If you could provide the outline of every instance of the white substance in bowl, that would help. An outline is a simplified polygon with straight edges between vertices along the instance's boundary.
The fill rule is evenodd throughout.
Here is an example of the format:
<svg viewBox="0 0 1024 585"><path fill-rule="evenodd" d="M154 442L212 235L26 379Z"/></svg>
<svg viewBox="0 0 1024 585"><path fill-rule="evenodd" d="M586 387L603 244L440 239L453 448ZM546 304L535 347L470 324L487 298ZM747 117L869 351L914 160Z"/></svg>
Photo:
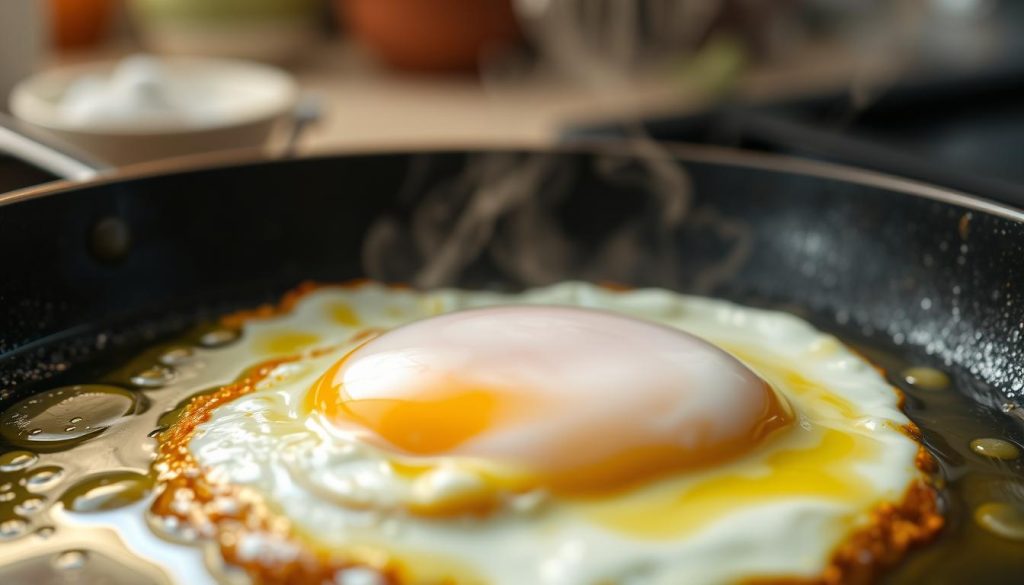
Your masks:
<svg viewBox="0 0 1024 585"><path fill-rule="evenodd" d="M274 128L295 106L298 90L293 77L280 69L246 61L192 57L156 57L140 55L115 63L91 63L46 71L21 82L11 94L10 109L16 117L47 130L100 160L119 165L221 150L261 147L266 144Z"/></svg>
<svg viewBox="0 0 1024 585"><path fill-rule="evenodd" d="M159 59L140 55L123 60L108 74L90 74L74 80L60 98L57 108L58 115L68 124L78 126L100 125L107 126L153 127L172 124L191 125L210 125L226 115L230 101L219 86L206 77L188 75L180 70L169 70Z"/></svg>
<svg viewBox="0 0 1024 585"><path fill-rule="evenodd" d="M48 71L23 82L12 94L11 107L17 116L38 125L58 130L118 134L176 133L205 130L255 122L268 117L278 117L293 106L297 93L295 84L285 72L268 66L242 61L184 57L162 58L146 55L136 55L115 63L101 63Z"/></svg>

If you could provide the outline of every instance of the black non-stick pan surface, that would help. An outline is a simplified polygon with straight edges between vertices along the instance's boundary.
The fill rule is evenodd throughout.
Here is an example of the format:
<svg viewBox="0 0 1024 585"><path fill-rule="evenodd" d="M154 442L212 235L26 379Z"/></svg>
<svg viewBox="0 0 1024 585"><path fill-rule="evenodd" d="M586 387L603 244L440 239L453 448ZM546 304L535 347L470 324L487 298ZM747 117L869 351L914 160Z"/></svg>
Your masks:
<svg viewBox="0 0 1024 585"><path fill-rule="evenodd" d="M458 151L341 155L121 176L92 183L38 189L5 197L0 212L0 408L35 391L66 383L85 382L95 369L228 310L268 301L303 280L338 281L366 276L410 283L428 259L404 230L411 230L424 200L450 190L454 207L435 219L440 235L455 233L457 211L468 206L467 175L484 160L506 175L534 173L530 189L563 239L530 252L545 270L513 269L516 251L483 245L467 266L432 284L514 289L572 278L671 288L794 312L878 359L894 383L902 384L899 366L929 366L948 372L962 398L962 415L986 426L992 435L1020 441L1024 359L1024 214L1016 210L902 180L833 166L727 151L680 148L672 158L610 147L569 151ZM951 483L968 470L989 473L963 446L926 431L925 437ZM1017 583L1024 572L1024 555L1002 558L969 572L987 583ZM961 574L970 558L923 553L916 569L937 577ZM635 246L624 262L593 262L624 227L631 226ZM657 192L668 185L688 193L682 209L665 205ZM383 255L367 258L367 237L378 245L382 220L392 237ZM960 539L970 517L953 513L942 539ZM910 391L907 408L912 418L928 423L930 414ZM503 237L523 226L510 217L495 220L492 231ZM1001 477L1021 477L1021 465L1013 463L990 470ZM481 184L500 180L484 172Z"/></svg>

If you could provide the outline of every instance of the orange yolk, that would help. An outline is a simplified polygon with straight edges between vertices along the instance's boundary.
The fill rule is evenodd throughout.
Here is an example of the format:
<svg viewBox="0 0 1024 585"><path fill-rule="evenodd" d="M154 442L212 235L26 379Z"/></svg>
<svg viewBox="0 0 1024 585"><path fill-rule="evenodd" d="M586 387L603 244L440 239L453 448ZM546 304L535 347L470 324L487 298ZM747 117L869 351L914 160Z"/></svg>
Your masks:
<svg viewBox="0 0 1024 585"><path fill-rule="evenodd" d="M478 389L457 389L457 384L429 393L425 393L412 400L396 399L375 399L347 400L336 398L324 400L320 411L335 419L346 419L373 431L384 443L397 450L411 455L434 456L443 455L473 438L500 424L512 424L515 420L529 414L529 399ZM326 396L337 395L337 388L326 391Z"/></svg>
<svg viewBox="0 0 1024 585"><path fill-rule="evenodd" d="M628 487L676 472L716 464L743 454L792 420L789 410L769 386L724 352L684 333L600 312L573 309L566 322L535 328L498 318L508 335L479 337L496 323L456 323L434 332L423 326L446 315L400 328L365 343L331 366L307 392L306 407L361 440L430 466L431 457L456 457L487 462L493 480L518 488L543 487L557 493L583 495ZM586 359L588 346L598 354L610 348L595 345L610 345L622 355L618 364ZM645 329L656 329L652 348L630 344L630 336L642 336ZM461 312L457 318L478 318L491 310ZM610 334L596 341L594 336L610 326ZM616 379L633 381L637 386L624 388ZM588 326L574 332L579 318ZM510 357L523 360L518 367Z"/></svg>

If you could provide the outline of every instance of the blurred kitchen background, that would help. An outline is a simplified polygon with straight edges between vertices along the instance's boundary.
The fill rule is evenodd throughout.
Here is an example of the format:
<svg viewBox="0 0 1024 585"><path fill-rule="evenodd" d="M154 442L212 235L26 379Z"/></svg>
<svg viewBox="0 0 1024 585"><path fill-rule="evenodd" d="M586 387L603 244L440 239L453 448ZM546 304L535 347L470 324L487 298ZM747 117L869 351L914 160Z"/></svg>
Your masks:
<svg viewBox="0 0 1024 585"><path fill-rule="evenodd" d="M1 0L0 13L0 103L26 126L42 129L117 165L224 149L250 148L301 154L370 148L557 144L575 141L651 138L749 148L841 162L911 177L1024 204L1024 2L985 0ZM30 184L48 176L8 160L0 161L0 191Z"/></svg>

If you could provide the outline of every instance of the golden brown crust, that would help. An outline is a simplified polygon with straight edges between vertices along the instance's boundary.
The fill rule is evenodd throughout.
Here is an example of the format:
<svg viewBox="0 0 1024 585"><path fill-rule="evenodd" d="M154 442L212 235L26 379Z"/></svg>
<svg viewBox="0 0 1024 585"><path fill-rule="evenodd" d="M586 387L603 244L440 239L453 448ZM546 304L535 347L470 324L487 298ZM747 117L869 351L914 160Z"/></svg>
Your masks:
<svg viewBox="0 0 1024 585"><path fill-rule="evenodd" d="M875 582L884 571L900 562L910 550L928 542L942 529L944 521L939 511L936 490L921 481L910 486L900 503L886 503L873 510L868 525L856 531L836 550L822 575L814 578L770 578L747 580L744 585L867 585Z"/></svg>
<svg viewBox="0 0 1024 585"><path fill-rule="evenodd" d="M872 511L872 521L867 527L854 533L835 553L821 580L823 585L856 585L873 582L881 572L897 563L914 547L929 541L943 528L944 520L939 511L937 495L933 487L918 482L909 488L902 501L896 504L886 503Z"/></svg>
<svg viewBox="0 0 1024 585"><path fill-rule="evenodd" d="M909 487L899 503L884 503L872 511L870 520L867 525L851 534L836 550L822 575L816 578L761 578L744 581L744 585L866 585L874 582L886 570L896 565L914 548L926 544L936 537L945 524L940 510L937 490L923 481L918 481ZM921 434L919 427L911 421L901 427L904 433L919 444L914 465L929 476L938 469L934 458L920 442Z"/></svg>
<svg viewBox="0 0 1024 585"><path fill-rule="evenodd" d="M291 290L285 293L277 303L267 303L252 309L240 310L220 317L220 325L230 329L240 329L246 321L257 319L266 319L290 311L300 299L325 285L320 284L313 281L304 281ZM353 280L353 285L358 283Z"/></svg>
<svg viewBox="0 0 1024 585"><path fill-rule="evenodd" d="M195 397L185 408L178 421L158 437L159 444L154 468L157 472L160 489L151 508L152 514L163 519L172 518L216 540L221 556L227 564L244 570L256 585L296 585L334 582L335 573L360 565L316 551L298 538L288 524L268 510L258 499L249 496L236 486L211 481L202 471L187 448L199 425L207 421L216 408L254 390L257 383L268 376L276 366L294 359L277 359L262 363L235 383L223 387L212 393ZM268 559L266 555L249 556L242 553L239 544L252 535L271 540L280 548L296 550L295 556L287 561ZM398 583L393 570L374 568L386 583ZM231 506L220 505L230 500Z"/></svg>
<svg viewBox="0 0 1024 585"><path fill-rule="evenodd" d="M231 329L239 329L249 320L270 318L288 312L304 297L322 288L330 287L337 288L355 288L375 281L365 278L357 278L337 283L321 283L311 280L303 281L294 288L286 292L277 303L266 303L255 308L236 311L222 316L219 321L221 326ZM402 283L388 283L389 289L404 290L411 288L407 285Z"/></svg>

